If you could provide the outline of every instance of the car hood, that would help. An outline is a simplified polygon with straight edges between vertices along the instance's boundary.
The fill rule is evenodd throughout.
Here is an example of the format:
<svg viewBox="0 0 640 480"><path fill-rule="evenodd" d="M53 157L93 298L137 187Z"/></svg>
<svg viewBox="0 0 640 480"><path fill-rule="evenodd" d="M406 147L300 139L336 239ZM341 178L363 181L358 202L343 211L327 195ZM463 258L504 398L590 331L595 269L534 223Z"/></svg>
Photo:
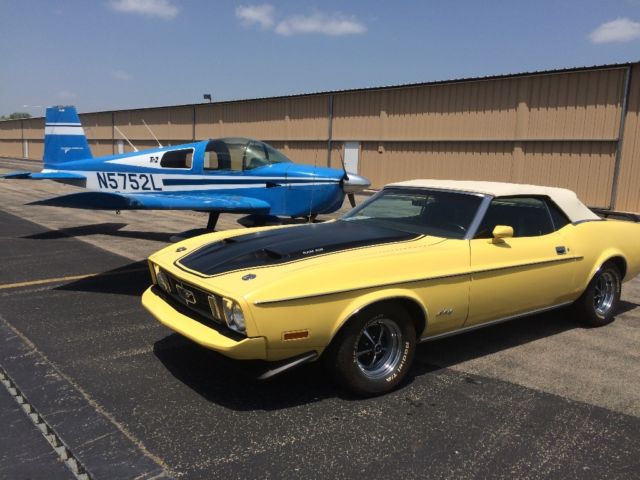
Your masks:
<svg viewBox="0 0 640 480"><path fill-rule="evenodd" d="M179 266L191 272L204 276L212 276L243 269L269 266L296 261L300 261L317 256L353 249L418 239L424 235L411 233L371 224L365 221L338 221L329 223L304 225L297 227L262 231L232 237L210 243L187 255L178 261Z"/></svg>

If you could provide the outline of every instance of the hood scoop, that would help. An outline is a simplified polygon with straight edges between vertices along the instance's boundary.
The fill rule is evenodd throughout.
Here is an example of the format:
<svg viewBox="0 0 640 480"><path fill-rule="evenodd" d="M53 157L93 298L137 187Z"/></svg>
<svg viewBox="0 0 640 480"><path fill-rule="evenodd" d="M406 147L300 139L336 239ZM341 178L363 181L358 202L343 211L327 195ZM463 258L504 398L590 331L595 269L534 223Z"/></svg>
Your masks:
<svg viewBox="0 0 640 480"><path fill-rule="evenodd" d="M206 245L179 260L178 265L205 276L211 276L243 269L269 266L309 258L322 254L335 253L349 249L367 247L387 243L411 240L422 235L372 225L362 221L338 221L332 223L303 225L298 227L270 230L238 236Z"/></svg>

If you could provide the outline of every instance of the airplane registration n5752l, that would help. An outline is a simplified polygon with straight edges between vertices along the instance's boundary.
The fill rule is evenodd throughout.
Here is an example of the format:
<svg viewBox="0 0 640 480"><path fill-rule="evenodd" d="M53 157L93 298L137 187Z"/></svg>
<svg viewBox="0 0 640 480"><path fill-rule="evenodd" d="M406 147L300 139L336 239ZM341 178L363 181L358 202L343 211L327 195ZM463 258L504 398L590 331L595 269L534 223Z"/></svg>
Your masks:
<svg viewBox="0 0 640 480"><path fill-rule="evenodd" d="M353 194L368 187L371 183L365 178L344 170L293 163L283 154L264 142L246 138L228 138L214 139L117 155L94 158L90 149L76 109L72 106L47 107L45 130L43 168L42 172L15 172L3 175L4 178L41 180L47 179L83 187L89 190L38 202L48 205L87 209L118 210L163 209L193 210L209 212L207 228L213 230L220 213L244 213L260 216L310 217L336 211L341 207L346 195L354 205Z"/></svg>

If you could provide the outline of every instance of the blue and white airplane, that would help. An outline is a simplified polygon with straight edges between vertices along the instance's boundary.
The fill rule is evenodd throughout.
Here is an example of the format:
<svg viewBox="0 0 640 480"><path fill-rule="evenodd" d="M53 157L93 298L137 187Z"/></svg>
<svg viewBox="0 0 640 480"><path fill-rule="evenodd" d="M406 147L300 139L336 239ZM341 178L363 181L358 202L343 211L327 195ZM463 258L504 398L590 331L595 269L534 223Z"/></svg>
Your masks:
<svg viewBox="0 0 640 480"><path fill-rule="evenodd" d="M161 209L195 210L209 212L208 230L214 229L220 213L247 213L263 218L270 216L307 217L334 212L340 208L346 194L354 206L353 194L368 187L371 183L365 178L342 170L293 163L279 151L261 141L245 138L222 138L97 158L93 157L77 112L74 106L47 107L45 128L43 168L41 172L16 172L3 175L6 179L45 179L85 187L90 191L70 194L41 202L50 205L87 209L116 210Z"/></svg>

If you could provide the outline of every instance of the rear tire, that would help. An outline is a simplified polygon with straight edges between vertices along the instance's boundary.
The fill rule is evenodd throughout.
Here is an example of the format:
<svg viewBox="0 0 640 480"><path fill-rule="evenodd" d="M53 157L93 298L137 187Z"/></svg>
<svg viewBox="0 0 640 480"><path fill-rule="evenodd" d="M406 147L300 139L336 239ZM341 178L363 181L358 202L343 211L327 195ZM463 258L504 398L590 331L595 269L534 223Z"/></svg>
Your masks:
<svg viewBox="0 0 640 480"><path fill-rule="evenodd" d="M412 362L416 346L416 335L414 325L405 309L398 305L387 303L367 308L348 321L336 336L327 350L325 358L326 364L334 373L338 382L351 391L361 396L373 396L386 393L396 388L404 379Z"/></svg>
<svg viewBox="0 0 640 480"><path fill-rule="evenodd" d="M573 305L574 314L577 320L589 326L596 327L607 325L612 322L619 303L622 283L621 274L614 262L609 261L602 265L587 287L585 291L577 301Z"/></svg>

